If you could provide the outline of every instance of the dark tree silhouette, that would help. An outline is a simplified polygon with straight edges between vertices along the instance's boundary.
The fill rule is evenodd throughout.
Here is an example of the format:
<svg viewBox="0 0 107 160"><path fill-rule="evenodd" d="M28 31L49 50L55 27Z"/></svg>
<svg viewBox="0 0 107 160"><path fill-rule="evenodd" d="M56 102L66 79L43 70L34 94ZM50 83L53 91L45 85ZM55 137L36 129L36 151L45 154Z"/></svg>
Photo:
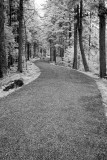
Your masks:
<svg viewBox="0 0 107 160"><path fill-rule="evenodd" d="M83 45L83 40L82 36L83 30L82 22L83 16L83 0L81 0L80 3L80 10L78 10L78 27L79 37L79 41L81 53L83 63L85 71L89 71L89 69L86 58Z"/></svg>
<svg viewBox="0 0 107 160"><path fill-rule="evenodd" d="M0 78L4 77L3 76L3 72L6 72L7 68L6 57L5 49L4 36L4 9L3 0L0 0Z"/></svg>
<svg viewBox="0 0 107 160"><path fill-rule="evenodd" d="M22 62L23 48L23 0L20 0L19 7L19 18L18 16L19 24L19 49L18 62L18 71L21 72L22 72Z"/></svg>
<svg viewBox="0 0 107 160"><path fill-rule="evenodd" d="M106 57L105 42L105 38L106 26L105 11L104 12L105 4L105 0L99 0L99 47L100 61L100 77L102 78L106 76Z"/></svg>
<svg viewBox="0 0 107 160"><path fill-rule="evenodd" d="M73 65L73 69L77 69L77 40L78 42L77 38L77 35L78 31L77 33L78 28L77 19L77 11L79 6L77 5L78 6L74 8L74 54Z"/></svg>

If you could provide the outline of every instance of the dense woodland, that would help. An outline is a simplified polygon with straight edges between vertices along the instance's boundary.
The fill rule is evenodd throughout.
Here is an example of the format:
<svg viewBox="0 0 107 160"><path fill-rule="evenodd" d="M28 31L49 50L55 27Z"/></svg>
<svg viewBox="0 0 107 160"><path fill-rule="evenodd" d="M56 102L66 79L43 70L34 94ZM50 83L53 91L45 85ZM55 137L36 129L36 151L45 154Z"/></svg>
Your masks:
<svg viewBox="0 0 107 160"><path fill-rule="evenodd" d="M23 72L23 68L26 64L27 60L31 58L38 57L46 57L48 54L50 57L50 61L57 63L57 59L59 56L61 60L60 63L68 63L68 67L69 66L74 69L81 69L88 71L98 72L101 78L106 77L106 14L107 16L106 0L70 0L47 0L43 7L44 12L44 16L40 16L35 5L34 4L34 0L0 0L0 78L7 74L8 70L11 69L11 66L17 66L17 72Z"/></svg>

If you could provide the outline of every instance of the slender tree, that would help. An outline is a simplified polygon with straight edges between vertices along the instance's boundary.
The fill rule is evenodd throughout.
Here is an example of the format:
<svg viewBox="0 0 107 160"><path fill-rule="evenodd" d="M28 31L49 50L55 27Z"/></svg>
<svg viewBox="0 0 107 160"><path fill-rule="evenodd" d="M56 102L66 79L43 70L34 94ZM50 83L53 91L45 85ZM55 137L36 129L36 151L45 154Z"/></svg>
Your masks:
<svg viewBox="0 0 107 160"><path fill-rule="evenodd" d="M50 39L49 41L50 45L50 60L51 62L55 59L54 58L53 52L54 54L53 49L53 40Z"/></svg>
<svg viewBox="0 0 107 160"><path fill-rule="evenodd" d="M4 19L5 21L4 16L4 7L3 2L5 1L1 0L0 1L0 78L4 77L3 76L3 72L6 72L7 68L6 57L5 49L4 34Z"/></svg>
<svg viewBox="0 0 107 160"><path fill-rule="evenodd" d="M86 58L83 45L83 37L82 39L83 27L82 23L83 15L83 0L80 0L80 10L78 10L78 29L79 37L79 41L81 53L83 63L85 71L89 71L89 69Z"/></svg>
<svg viewBox="0 0 107 160"><path fill-rule="evenodd" d="M22 72L22 62L23 48L23 0L20 0L19 7L19 19L18 17L19 21L19 48L18 61L18 71L21 72Z"/></svg>
<svg viewBox="0 0 107 160"><path fill-rule="evenodd" d="M1 0L0 3L0 78L4 77L3 76L2 67L2 52L4 52L4 49L2 41L3 37L4 27L4 21L3 8L3 0Z"/></svg>
<svg viewBox="0 0 107 160"><path fill-rule="evenodd" d="M71 35L72 37L71 30L71 19L70 10L69 13L69 22L70 20L69 25L69 47L71 44Z"/></svg>
<svg viewBox="0 0 107 160"><path fill-rule="evenodd" d="M73 65L73 69L77 69L77 40L78 42L77 37L77 32L78 28L77 19L77 10L79 9L79 5L76 5L78 6L74 8L74 54Z"/></svg>
<svg viewBox="0 0 107 160"><path fill-rule="evenodd" d="M30 43L28 41L27 46L27 60L30 60Z"/></svg>
<svg viewBox="0 0 107 160"><path fill-rule="evenodd" d="M53 46L53 59L56 64L56 48L57 47Z"/></svg>
<svg viewBox="0 0 107 160"><path fill-rule="evenodd" d="M90 16L89 14L90 21L89 34L89 49L90 51L91 43L91 27L92 19L91 10L90 12Z"/></svg>
<svg viewBox="0 0 107 160"><path fill-rule="evenodd" d="M12 0L9 0L9 26L11 26L12 13Z"/></svg>
<svg viewBox="0 0 107 160"><path fill-rule="evenodd" d="M99 47L100 61L100 77L102 78L106 76L106 57L105 42L105 38L106 26L105 11L104 12L105 8L105 0L99 0Z"/></svg>

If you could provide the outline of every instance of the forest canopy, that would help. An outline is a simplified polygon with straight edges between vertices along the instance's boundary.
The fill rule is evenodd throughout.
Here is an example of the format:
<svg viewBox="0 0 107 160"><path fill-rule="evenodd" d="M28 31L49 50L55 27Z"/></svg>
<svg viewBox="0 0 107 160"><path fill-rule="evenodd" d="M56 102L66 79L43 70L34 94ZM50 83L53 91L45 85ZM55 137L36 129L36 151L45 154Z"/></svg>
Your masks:
<svg viewBox="0 0 107 160"><path fill-rule="evenodd" d="M41 16L37 8L36 4L34 0L1 0L0 3L0 52L0 77L2 78L4 74L6 74L8 69L15 63L17 63L17 69L19 72L23 72L23 63L26 63L26 61L33 57L45 57L49 56L51 62L59 63L64 65L65 64L74 69L97 72L100 76L102 78L106 76L106 20L107 10L106 6L107 2L106 0L94 0L90 1L86 0L47 0L43 6L44 15ZM61 60L58 62L58 57Z"/></svg>

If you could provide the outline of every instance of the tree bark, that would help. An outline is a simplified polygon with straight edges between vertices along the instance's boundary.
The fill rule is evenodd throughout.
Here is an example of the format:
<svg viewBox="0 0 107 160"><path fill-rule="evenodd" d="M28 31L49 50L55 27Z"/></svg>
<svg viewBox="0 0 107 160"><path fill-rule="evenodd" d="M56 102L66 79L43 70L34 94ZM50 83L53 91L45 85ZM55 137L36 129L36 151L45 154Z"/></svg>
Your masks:
<svg viewBox="0 0 107 160"><path fill-rule="evenodd" d="M84 51L83 42L82 32L83 30L82 22L83 10L83 0L81 0L80 3L80 12L78 9L78 27L79 39L80 49L83 63L85 71L89 71L89 69L86 58Z"/></svg>
<svg viewBox="0 0 107 160"><path fill-rule="evenodd" d="M91 52L90 53L91 49L91 33L92 35L91 30L92 30L91 27L92 19L92 15L91 14L92 14L90 9L90 23L89 34L89 49L88 56L88 60L90 60L90 56Z"/></svg>
<svg viewBox="0 0 107 160"><path fill-rule="evenodd" d="M21 72L22 72L22 62L23 48L23 0L20 0L19 11L19 49L18 62L18 71Z"/></svg>
<svg viewBox="0 0 107 160"><path fill-rule="evenodd" d="M33 58L37 57L36 56L36 43L34 41L33 46L34 53Z"/></svg>
<svg viewBox="0 0 107 160"><path fill-rule="evenodd" d="M101 9L105 7L105 0L99 0L99 51L100 57L99 55L100 67L100 77L102 78L106 76L106 51L105 46L106 48L105 43L105 37L106 27L106 23L105 14L103 13L103 9Z"/></svg>
<svg viewBox="0 0 107 160"><path fill-rule="evenodd" d="M28 41L27 46L27 60L31 59L30 58L30 45Z"/></svg>
<svg viewBox="0 0 107 160"><path fill-rule="evenodd" d="M50 60L52 63L53 59L53 44L52 40L48 41L50 42Z"/></svg>
<svg viewBox="0 0 107 160"><path fill-rule="evenodd" d="M6 72L7 71L7 67L6 56L5 49L4 34L4 9L3 0L0 0L0 78L4 77L3 76L3 72Z"/></svg>
<svg viewBox="0 0 107 160"><path fill-rule="evenodd" d="M77 40L78 42L77 37L77 28L78 30L77 25L78 27L77 22L77 10L79 6L78 5L75 9L74 7L74 15L75 13L74 18L74 54L73 65L73 69L77 69Z"/></svg>
<svg viewBox="0 0 107 160"><path fill-rule="evenodd" d="M71 34L71 23L69 23L69 47L71 45L71 36L73 35ZM71 21L71 16L69 12L69 21ZM69 11L70 12L70 11Z"/></svg>
<svg viewBox="0 0 107 160"><path fill-rule="evenodd" d="M91 43L91 25L92 21L91 10L90 11L90 22L89 35L89 49L90 51Z"/></svg>
<svg viewBox="0 0 107 160"><path fill-rule="evenodd" d="M11 22L12 12L12 0L9 0L9 26L11 26Z"/></svg>
<svg viewBox="0 0 107 160"><path fill-rule="evenodd" d="M60 56L63 60L64 54L64 48L60 47Z"/></svg>
<svg viewBox="0 0 107 160"><path fill-rule="evenodd" d="M54 45L53 50L54 60L56 64L56 49Z"/></svg>

